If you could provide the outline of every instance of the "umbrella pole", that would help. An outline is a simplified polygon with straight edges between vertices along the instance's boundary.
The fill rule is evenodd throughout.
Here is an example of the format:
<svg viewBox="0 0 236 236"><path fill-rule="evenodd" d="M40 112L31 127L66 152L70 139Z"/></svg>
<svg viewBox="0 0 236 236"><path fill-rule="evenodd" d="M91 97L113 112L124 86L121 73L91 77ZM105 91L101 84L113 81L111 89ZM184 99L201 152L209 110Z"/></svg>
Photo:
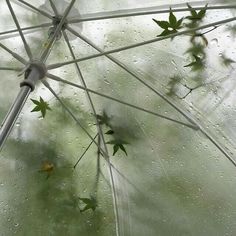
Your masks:
<svg viewBox="0 0 236 236"><path fill-rule="evenodd" d="M10 132L16 121L29 95L34 89L36 82L43 76L44 70L42 66L38 63L32 63L30 67L26 70L26 74L27 72L29 73L25 80L20 84L21 88L14 102L6 116L0 128L0 149L1 149Z"/></svg>
<svg viewBox="0 0 236 236"><path fill-rule="evenodd" d="M55 41L60 39L61 35L61 31L64 29L67 22L66 18L71 10L76 0L72 0L61 17L54 17L53 20L52 26L49 31L49 37L42 52L39 60L34 60L30 61L25 71L25 79L20 85L21 89L13 104L5 118L0 128L0 151L2 147L18 117L29 95L34 89L37 82L45 77L47 70L44 64L48 57L50 53Z"/></svg>

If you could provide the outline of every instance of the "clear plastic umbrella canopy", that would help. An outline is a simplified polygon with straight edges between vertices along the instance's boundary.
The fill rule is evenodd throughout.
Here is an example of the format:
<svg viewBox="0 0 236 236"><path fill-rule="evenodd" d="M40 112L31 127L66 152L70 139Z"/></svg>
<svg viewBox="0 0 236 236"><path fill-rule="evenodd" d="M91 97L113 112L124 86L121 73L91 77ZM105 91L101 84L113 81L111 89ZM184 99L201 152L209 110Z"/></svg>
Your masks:
<svg viewBox="0 0 236 236"><path fill-rule="evenodd" d="M190 1L178 0L118 1L51 0L43 1L6 0L0 2L0 54L0 119L2 123L0 134L1 151L0 156L0 221L1 235L7 236L18 235L110 235L147 235L151 236L190 235L236 235L236 206L235 202L236 186L236 135L236 111L235 78L236 46L235 42L236 28L235 1Z"/></svg>

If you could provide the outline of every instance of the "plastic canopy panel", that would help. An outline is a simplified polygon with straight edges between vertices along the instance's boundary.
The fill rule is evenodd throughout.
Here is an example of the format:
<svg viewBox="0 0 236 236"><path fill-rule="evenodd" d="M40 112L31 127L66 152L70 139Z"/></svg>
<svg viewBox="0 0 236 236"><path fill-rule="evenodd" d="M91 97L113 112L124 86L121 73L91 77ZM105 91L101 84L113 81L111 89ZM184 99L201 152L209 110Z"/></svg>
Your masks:
<svg viewBox="0 0 236 236"><path fill-rule="evenodd" d="M236 48L235 1L187 1L182 0L168 1L115 1L97 0L93 1L77 0L59 1L53 0L41 1L7 0L0 3L0 72L0 118L2 125L0 132L1 153L0 164L0 221L1 235L8 236L16 235L99 236L121 235L177 236L192 235L219 236L236 234L236 206L235 202L236 186L236 145L236 109L235 76ZM18 92L25 89L23 102L15 107L14 120L10 123L5 117L13 114L7 111L20 100ZM6 123L11 126L3 138Z"/></svg>

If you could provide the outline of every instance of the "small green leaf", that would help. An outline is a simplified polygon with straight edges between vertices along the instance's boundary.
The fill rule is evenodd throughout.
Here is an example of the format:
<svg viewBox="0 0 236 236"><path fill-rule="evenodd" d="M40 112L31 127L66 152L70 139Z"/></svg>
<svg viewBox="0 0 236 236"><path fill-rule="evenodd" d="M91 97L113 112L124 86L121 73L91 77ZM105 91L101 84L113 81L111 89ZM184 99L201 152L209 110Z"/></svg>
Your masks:
<svg viewBox="0 0 236 236"><path fill-rule="evenodd" d="M203 44L199 43L195 43L193 42L192 46L185 52L192 55L202 55L200 56L205 57L205 53L204 50L205 48Z"/></svg>
<svg viewBox="0 0 236 236"><path fill-rule="evenodd" d="M205 7L206 8L201 10L198 12L198 16L201 20L202 19L204 18L206 13L206 9L208 4L206 4Z"/></svg>
<svg viewBox="0 0 236 236"><path fill-rule="evenodd" d="M177 21L177 20L170 7L169 21L170 26L173 28L175 28Z"/></svg>
<svg viewBox="0 0 236 236"><path fill-rule="evenodd" d="M41 112L43 118L45 117L46 113L47 110L51 110L51 108L50 108L48 103L44 101L42 97L41 96L39 101L37 100L31 99L32 102L36 105L31 112Z"/></svg>
<svg viewBox="0 0 236 236"><path fill-rule="evenodd" d="M113 157L119 149L119 145L117 144L116 143L113 147Z"/></svg>
<svg viewBox="0 0 236 236"><path fill-rule="evenodd" d="M190 10L191 14L193 17L197 17L198 13L197 15L196 9L195 11L187 2L187 5Z"/></svg>
<svg viewBox="0 0 236 236"><path fill-rule="evenodd" d="M185 67L192 67L192 70L199 70L203 68L204 64L203 59L195 55L193 55L193 56L195 60L196 61L191 62L191 63L184 66Z"/></svg>
<svg viewBox="0 0 236 236"><path fill-rule="evenodd" d="M158 26L159 26L164 29L168 29L169 25L170 27L169 22L165 21L160 21L153 19L154 22L158 24Z"/></svg>
<svg viewBox="0 0 236 236"><path fill-rule="evenodd" d="M171 30L173 31L168 30L164 30L160 35L157 35L157 37L170 35L171 34L176 33L176 31Z"/></svg>
<svg viewBox="0 0 236 236"><path fill-rule="evenodd" d="M187 16L186 18L192 21L200 21L205 17L207 4L205 5L205 9L200 10L197 14L197 11L195 10L187 3L187 5L191 13L191 16Z"/></svg>
<svg viewBox="0 0 236 236"><path fill-rule="evenodd" d="M122 144L120 144L119 147L124 153L125 151L126 157L127 155L127 154L126 150Z"/></svg>
<svg viewBox="0 0 236 236"><path fill-rule="evenodd" d="M113 135L114 133L114 131L112 130L110 130L105 133L105 134L109 135Z"/></svg>
<svg viewBox="0 0 236 236"><path fill-rule="evenodd" d="M181 26L184 18L181 18L181 19L177 21L176 25L176 29L179 29L183 26Z"/></svg>
<svg viewBox="0 0 236 236"><path fill-rule="evenodd" d="M112 118L108 117L108 116L104 110L102 115L98 115L97 113L96 117L100 125L104 125L103 124L109 127L110 127L110 119Z"/></svg>
<svg viewBox="0 0 236 236"><path fill-rule="evenodd" d="M113 146L113 156L116 154L119 149L121 149L127 156L126 148L125 150L124 144L128 144L127 142L120 140L112 140L106 143L108 144L112 144Z"/></svg>
<svg viewBox="0 0 236 236"><path fill-rule="evenodd" d="M97 202L96 197L95 199L92 195L90 198L80 198L79 196L79 200L83 202L85 204L84 208L79 211L82 212L83 212L90 209L94 211L95 211L95 210L97 206Z"/></svg>
<svg viewBox="0 0 236 236"><path fill-rule="evenodd" d="M160 21L153 19L153 21L159 25L163 30L164 28L164 30L161 34L157 35L157 37L170 35L171 34L178 32L177 29L183 28L182 27L183 18L182 18L178 20L177 19L173 13L171 9L170 8L169 21L170 22L164 21Z"/></svg>

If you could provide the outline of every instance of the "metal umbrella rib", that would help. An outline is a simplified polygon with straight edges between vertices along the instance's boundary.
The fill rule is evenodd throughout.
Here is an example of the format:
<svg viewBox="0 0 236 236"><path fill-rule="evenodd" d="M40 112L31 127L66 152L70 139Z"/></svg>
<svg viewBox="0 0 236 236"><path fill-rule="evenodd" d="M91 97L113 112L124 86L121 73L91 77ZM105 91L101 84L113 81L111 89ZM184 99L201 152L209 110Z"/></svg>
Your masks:
<svg viewBox="0 0 236 236"><path fill-rule="evenodd" d="M13 9L11 5L10 0L6 0L7 4L12 16L14 21L19 33L24 45L25 49L30 60L32 59L32 53L30 48L27 42L26 41L26 40L21 29L18 21Z"/></svg>
<svg viewBox="0 0 236 236"><path fill-rule="evenodd" d="M134 72L118 60L113 57L110 55L108 55L99 48L92 42L90 40L79 34L71 28L69 27L67 27L68 30L75 35L79 37L83 40L88 44L97 50L102 54L103 54L109 59L128 73L134 78L140 82L146 87L159 96L186 118L187 120L195 126L196 126L192 120L189 116L189 115L184 112L179 106L165 96L159 92L154 88L151 86L141 78Z"/></svg>
<svg viewBox="0 0 236 236"><path fill-rule="evenodd" d="M76 63L76 68L82 83L85 89L90 105L96 121L96 124L101 142L104 147L104 148L106 155L108 166L110 177L112 188L114 204L114 211L116 219L116 231L118 236L120 235L120 233L119 226L120 228L119 219L119 213L117 203L117 198L114 180L112 169L110 163L110 159L106 142L104 136L103 131L97 117L97 113L95 109L95 107L89 92L84 78L79 67L78 63ZM75 55L69 42L69 40L67 35L64 31L63 33L64 37L67 44L69 48L71 54L74 59L75 59Z"/></svg>
<svg viewBox="0 0 236 236"><path fill-rule="evenodd" d="M173 5L173 6L169 5L168 7L158 7L138 8L126 10L123 10L100 13L96 13L92 14L84 15L79 18L78 19L74 18L68 20L68 23L72 24L75 23L91 21L103 20L128 17L141 16L151 15L156 14L160 14L169 13L169 9L171 8L173 13L174 12L184 12L189 11L189 8L185 6L184 7L182 6L187 4L181 4L177 5ZM234 4L230 5L226 4L224 5L217 5L201 7L192 7L192 9L197 11L200 10L212 10L231 9L235 9L236 5Z"/></svg>
<svg viewBox="0 0 236 236"><path fill-rule="evenodd" d="M56 93L46 81L42 80L42 82L45 86L54 96L59 102L63 108L64 109L68 112L68 113L79 126L87 135L105 156L106 156L106 152L102 149L94 139L90 133L89 135L89 133L83 126L79 120L70 110L63 102Z"/></svg>
<svg viewBox="0 0 236 236"><path fill-rule="evenodd" d="M81 124L80 122L71 111L67 107L57 95L55 92L46 81L42 81L42 82L50 91L56 98L60 103L62 106L68 113L76 122L82 129L103 154L105 157L108 163L109 173L110 173L111 183L113 191L114 205L116 220L116 228L117 236L119 236L119 225L118 210L116 196L116 191L114 185L114 179L113 174L110 163L108 152L105 141L104 144L105 149L104 151L101 147L95 140ZM101 137L101 134L100 135Z"/></svg>
<svg viewBox="0 0 236 236"><path fill-rule="evenodd" d="M2 48L10 54L16 59L20 62L25 65L27 64L27 61L18 54L14 52L7 47L1 43L0 44L1 49Z"/></svg>
<svg viewBox="0 0 236 236"><path fill-rule="evenodd" d="M22 68L18 68L8 67L0 67L0 70L4 70L15 71L22 71Z"/></svg>
<svg viewBox="0 0 236 236"><path fill-rule="evenodd" d="M103 97L116 102L133 108L153 115L173 122L187 127L196 130L198 130L198 127L194 125L188 124L174 119L160 114L153 111L148 110L129 103L113 97L106 95L88 88L86 88L77 84L71 82L58 77L52 74L47 73L47 77L50 79L67 84L80 89L85 90L96 95Z"/></svg>
<svg viewBox="0 0 236 236"><path fill-rule="evenodd" d="M54 13L56 14L54 15L58 15L58 12L54 3L53 0L49 0L51 7L52 8Z"/></svg>
<svg viewBox="0 0 236 236"><path fill-rule="evenodd" d="M236 16L225 20L219 21L195 28L175 33L165 36L156 38L142 42L119 48L107 51L105 51L102 53L95 54L90 56L88 56L74 60L69 61L61 63L57 63L49 65L47 66L48 70L54 69L67 65L72 64L76 62L79 62L95 58L115 53L120 52L138 47L146 45L160 41L168 39L182 35L186 35L188 34L199 30L208 28L213 27L216 25L219 25L235 21L236 20Z"/></svg>
<svg viewBox="0 0 236 236"><path fill-rule="evenodd" d="M21 28L22 33L24 31L25 31L38 29L46 27L51 26L51 23L43 23L45 24L41 24L34 26L25 27ZM18 32L18 29L13 29L15 30L3 31L5 32L0 32L0 36L5 35L6 35Z"/></svg>
<svg viewBox="0 0 236 236"><path fill-rule="evenodd" d="M53 19L53 17L48 13L36 7L35 7L31 4L23 0L16 0L20 3L22 3L22 4L27 6L31 9L35 10L35 11L40 13L42 15L50 19Z"/></svg>

